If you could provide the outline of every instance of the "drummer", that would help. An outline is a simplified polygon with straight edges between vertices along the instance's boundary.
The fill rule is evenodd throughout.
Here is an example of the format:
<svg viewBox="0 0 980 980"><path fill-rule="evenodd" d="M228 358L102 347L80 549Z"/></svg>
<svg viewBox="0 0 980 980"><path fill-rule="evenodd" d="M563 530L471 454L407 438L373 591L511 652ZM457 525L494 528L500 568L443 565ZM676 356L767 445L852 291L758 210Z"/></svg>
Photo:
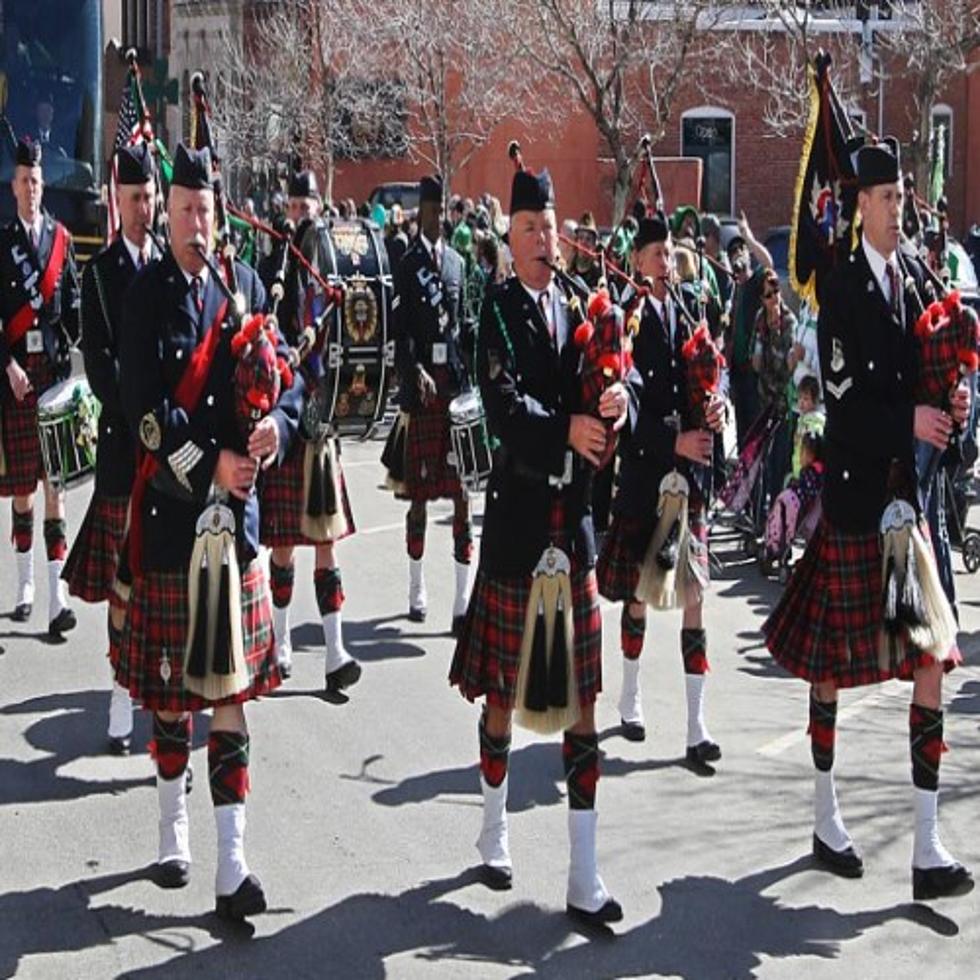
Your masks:
<svg viewBox="0 0 980 980"><path fill-rule="evenodd" d="M12 185L18 215L0 230L0 278L5 288L0 291L0 364L5 372L0 384L0 417L2 421L2 452L0 456L0 496L12 497L12 538L16 554L18 588L12 620L25 623L31 615L34 597L33 508L38 479L43 481L45 503L44 536L48 562L49 595L48 636L56 640L76 625L76 616L68 606L61 575L68 550L64 491L54 485L44 469L38 422L38 400L57 383L68 378L71 369L69 343L75 344L79 335L79 277L70 232L42 209L43 183L40 144L23 140L17 144Z"/></svg>
<svg viewBox="0 0 980 980"><path fill-rule="evenodd" d="M409 560L409 618L417 623L426 620L427 600L423 566L428 500L451 498L454 503L453 531L455 570L455 594L452 618L452 635L458 635L467 609L472 541L468 496L448 458L450 451L449 403L467 384L467 374L462 354L464 339L459 335L464 313L464 270L461 256L442 239L443 209L443 185L439 177L424 177L420 183L419 233L403 257L395 274L395 294L392 306L403 425L407 415L407 430L404 436L404 471L390 464L388 483L398 498L411 501L406 521L406 543ZM387 461L401 434L397 424L386 448Z"/></svg>
<svg viewBox="0 0 980 980"><path fill-rule="evenodd" d="M335 498L339 504L334 520L308 521L306 470L317 444L303 438L295 440L283 463L272 468L264 475L261 490L261 543L271 549L270 573L277 658L281 675L286 679L292 674L292 651L289 615L295 580L295 546L315 547L313 583L325 641L325 689L330 695L358 682L362 668L343 646L341 614L344 595L334 544L336 540L354 532L354 523L337 451L329 452L322 456L331 463L330 481L336 485ZM306 222L318 219L321 205L314 172L301 170L290 180L287 214L297 229L297 238L304 232ZM284 295L278 309L280 327L288 344L295 346L303 326L302 289L294 263L287 263ZM312 357L303 364L307 389L311 392L324 382L322 366ZM278 254L278 269L282 269L282 254Z"/></svg>

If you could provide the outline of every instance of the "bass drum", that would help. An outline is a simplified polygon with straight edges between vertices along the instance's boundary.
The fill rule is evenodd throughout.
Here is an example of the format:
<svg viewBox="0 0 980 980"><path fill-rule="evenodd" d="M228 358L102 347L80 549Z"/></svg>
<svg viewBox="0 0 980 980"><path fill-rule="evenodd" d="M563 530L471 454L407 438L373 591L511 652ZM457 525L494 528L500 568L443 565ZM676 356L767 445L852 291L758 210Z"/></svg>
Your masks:
<svg viewBox="0 0 980 980"><path fill-rule="evenodd" d="M344 301L328 315L328 320L317 330L324 374L314 406L321 423L330 423L338 433L369 436L383 416L394 363L394 342L389 336L393 286L381 230L371 220L329 218L312 221L302 235L300 248L324 281L343 288ZM304 292L304 321L310 325L322 317L325 304L321 285L304 270L299 273Z"/></svg>

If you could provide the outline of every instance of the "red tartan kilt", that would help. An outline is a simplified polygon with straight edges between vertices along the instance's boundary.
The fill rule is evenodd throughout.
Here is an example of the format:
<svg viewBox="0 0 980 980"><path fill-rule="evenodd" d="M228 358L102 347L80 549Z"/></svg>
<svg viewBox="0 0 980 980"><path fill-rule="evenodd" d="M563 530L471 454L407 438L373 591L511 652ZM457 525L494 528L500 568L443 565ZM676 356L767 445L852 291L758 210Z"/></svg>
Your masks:
<svg viewBox="0 0 980 980"><path fill-rule="evenodd" d="M151 710L180 712L203 710L217 705L246 702L275 689L281 682L275 654L270 595L260 563L254 560L242 573L241 593L244 648L251 684L244 692L218 702L210 702L184 688L182 681L183 658L189 622L188 585L186 572L150 572L134 580L115 668L116 681ZM163 656L168 659L172 675L165 683L159 673Z"/></svg>
<svg viewBox="0 0 980 980"><path fill-rule="evenodd" d="M849 534L836 530L822 518L780 601L763 626L766 643L775 660L793 674L813 683L833 681L839 689L883 682L892 678L911 680L915 669L936 662L932 655L905 642L900 657L879 661L880 637L883 629L882 562L880 534ZM958 658L944 660L945 670L951 670Z"/></svg>
<svg viewBox="0 0 980 980"><path fill-rule="evenodd" d="M116 573L119 552L126 530L129 498L104 496L95 493L92 497L84 520L67 559L62 575L68 585L69 593L87 602L98 603L109 599Z"/></svg>
<svg viewBox="0 0 980 980"><path fill-rule="evenodd" d="M127 604L114 587L110 587L108 594L108 627L109 649L108 655L111 667L115 674L119 665L123 630L118 630L113 627L112 616L114 611L122 611L125 617Z"/></svg>
<svg viewBox="0 0 980 980"><path fill-rule="evenodd" d="M471 701L483 695L492 706L508 709L515 707L516 688L525 615L532 579L491 577L481 570L477 574L464 628L456 648L450 672L450 683L460 689L461 694ZM574 614L574 662L580 705L593 704L602 688L602 659L601 654L602 624L595 573L590 569L572 572L572 591Z"/></svg>
<svg viewBox="0 0 980 980"><path fill-rule="evenodd" d="M616 602L633 601L640 574L639 569L653 533L653 527L640 520L620 514L614 517L596 565L599 592L606 599ZM706 547L708 538L704 507L695 501L689 505L688 516L690 533ZM705 571L708 572L707 551L705 547L704 554Z"/></svg>
<svg viewBox="0 0 980 980"><path fill-rule="evenodd" d="M24 496L35 492L38 483L45 475L39 434L37 405L38 397L51 387L57 380L53 365L45 354L28 355L26 367L33 388L19 404L7 391L0 414L4 454L6 462L6 473L0 476L0 497Z"/></svg>
<svg viewBox="0 0 980 980"><path fill-rule="evenodd" d="M462 492L456 468L447 460L451 449L448 401L437 397L427 407L414 409L410 415L405 444L405 493L396 495L401 499L420 501L457 497Z"/></svg>
<svg viewBox="0 0 980 980"><path fill-rule="evenodd" d="M272 467L263 474L260 492L260 542L269 548L305 546L314 546L319 543L308 538L299 530L306 502L303 498L304 466L306 442L297 436L282 465ZM352 535L356 529L341 461L337 456L341 502L347 520L348 530L339 540Z"/></svg>

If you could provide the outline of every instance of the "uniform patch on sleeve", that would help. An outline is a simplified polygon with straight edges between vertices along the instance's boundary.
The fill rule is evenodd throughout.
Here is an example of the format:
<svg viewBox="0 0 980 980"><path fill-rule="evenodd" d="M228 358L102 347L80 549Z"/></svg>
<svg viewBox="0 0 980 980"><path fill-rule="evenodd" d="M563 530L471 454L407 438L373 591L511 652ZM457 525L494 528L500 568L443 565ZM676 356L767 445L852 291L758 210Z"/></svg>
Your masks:
<svg viewBox="0 0 980 980"><path fill-rule="evenodd" d="M837 338L832 338L832 353L830 365L831 369L834 373L839 373L845 366L845 360L841 341Z"/></svg>
<svg viewBox="0 0 980 980"><path fill-rule="evenodd" d="M160 425L153 411L145 413L140 422L139 429L140 438L146 448L151 452L155 452L159 450L162 439L162 435Z"/></svg>
<svg viewBox="0 0 980 980"><path fill-rule="evenodd" d="M839 401L853 385L853 377L847 377L839 383L835 383L829 380L825 381L825 389Z"/></svg>

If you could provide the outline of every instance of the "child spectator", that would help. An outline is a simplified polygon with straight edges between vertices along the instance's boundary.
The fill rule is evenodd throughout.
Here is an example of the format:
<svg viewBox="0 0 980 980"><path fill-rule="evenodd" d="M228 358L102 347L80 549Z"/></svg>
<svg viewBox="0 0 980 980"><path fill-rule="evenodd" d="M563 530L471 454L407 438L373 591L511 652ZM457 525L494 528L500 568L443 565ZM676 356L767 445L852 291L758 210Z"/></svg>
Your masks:
<svg viewBox="0 0 980 980"><path fill-rule="evenodd" d="M821 404L821 390L819 382L814 375L806 375L800 382L797 388L797 419L794 440L792 463L792 477L799 477L804 466L803 457L803 444L808 435L814 434L822 437L825 424L825 417Z"/></svg>

